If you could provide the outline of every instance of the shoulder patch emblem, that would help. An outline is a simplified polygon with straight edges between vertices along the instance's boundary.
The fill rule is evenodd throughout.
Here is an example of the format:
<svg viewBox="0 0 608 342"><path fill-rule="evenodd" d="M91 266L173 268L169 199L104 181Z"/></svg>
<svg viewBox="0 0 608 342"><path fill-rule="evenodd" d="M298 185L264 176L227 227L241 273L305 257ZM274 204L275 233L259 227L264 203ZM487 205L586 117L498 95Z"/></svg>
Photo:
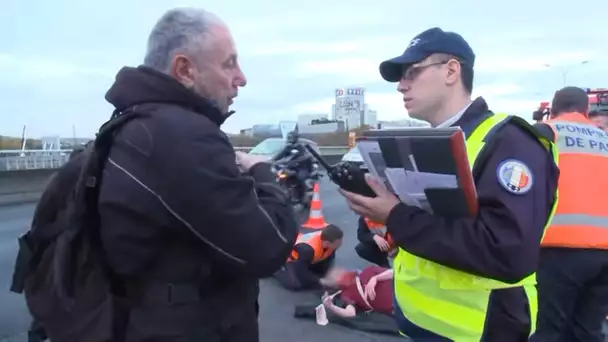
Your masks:
<svg viewBox="0 0 608 342"><path fill-rule="evenodd" d="M497 177L499 182L508 192L519 195L522 195L526 193L531 189L534 180L531 171L528 166L519 160L511 159L507 159L500 163L497 169Z"/></svg>

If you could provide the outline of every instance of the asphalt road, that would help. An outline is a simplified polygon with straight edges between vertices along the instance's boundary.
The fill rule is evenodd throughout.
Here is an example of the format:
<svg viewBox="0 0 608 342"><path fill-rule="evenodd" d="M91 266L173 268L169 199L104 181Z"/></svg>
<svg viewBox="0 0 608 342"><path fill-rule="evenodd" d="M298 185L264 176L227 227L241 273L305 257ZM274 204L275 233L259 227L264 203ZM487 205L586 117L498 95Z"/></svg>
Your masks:
<svg viewBox="0 0 608 342"><path fill-rule="evenodd" d="M359 332L331 324L324 327L317 325L313 322L293 318L294 305L303 304L318 304L320 299L309 293L293 293L280 288L271 280L264 280L261 287L260 304L260 340L266 342L304 342L337 341L362 342L388 341L401 341L405 339ZM26 342L25 335L30 319L22 297L8 291L11 279L13 265L17 249L16 238L28 228L34 208L33 204L9 207L0 207L0 342ZM337 254L337 265L354 268L364 267L367 263L359 258L353 250L356 243L356 217L348 208L343 199L337 192L336 187L328 182L325 177L320 186L324 214L327 221L343 228L345 232L344 244Z"/></svg>

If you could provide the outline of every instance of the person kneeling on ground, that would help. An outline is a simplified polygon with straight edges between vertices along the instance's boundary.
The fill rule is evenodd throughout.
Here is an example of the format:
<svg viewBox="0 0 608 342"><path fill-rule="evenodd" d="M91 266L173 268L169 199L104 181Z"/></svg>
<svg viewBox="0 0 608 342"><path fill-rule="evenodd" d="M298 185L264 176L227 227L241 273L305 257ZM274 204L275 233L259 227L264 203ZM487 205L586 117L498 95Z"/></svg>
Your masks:
<svg viewBox="0 0 608 342"><path fill-rule="evenodd" d="M281 285L289 290L296 291L322 288L326 282L324 278L330 269L333 263L337 249L341 246L343 235L343 231L338 227L334 225L329 226L317 232L313 232L299 235L294 246L293 250L284 267L277 272L274 276Z"/></svg>
<svg viewBox="0 0 608 342"><path fill-rule="evenodd" d="M384 224L378 223L373 221L368 218L361 216L358 221L357 238L359 242L355 247L355 251L361 258L379 266L387 268L390 267L389 260L395 254L397 250L396 246L387 232Z"/></svg>
<svg viewBox="0 0 608 342"><path fill-rule="evenodd" d="M298 318L319 319L318 314L325 315L330 322L342 325L356 330L387 334L400 335L392 316L393 310L393 270L377 266L370 266L360 271L349 271L341 269L332 269L326 278L326 285L340 289L330 296L326 291L322 298L322 309L317 305L304 305L296 306L294 316Z"/></svg>

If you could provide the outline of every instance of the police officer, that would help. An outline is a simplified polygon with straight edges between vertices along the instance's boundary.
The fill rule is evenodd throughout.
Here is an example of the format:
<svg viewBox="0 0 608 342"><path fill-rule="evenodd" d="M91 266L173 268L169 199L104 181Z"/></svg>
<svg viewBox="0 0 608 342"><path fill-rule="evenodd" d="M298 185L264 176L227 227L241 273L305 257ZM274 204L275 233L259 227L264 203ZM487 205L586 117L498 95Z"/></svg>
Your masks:
<svg viewBox="0 0 608 342"><path fill-rule="evenodd" d="M551 108L551 119L537 125L539 130L551 139L555 139L559 154L560 175L558 188L559 200L555 213L543 237L539 268L537 273L539 296L539 310L537 330L531 341L604 341L602 334L602 324L608 311L608 208L603 200L608 192L608 179L599 175L608 175L608 135L598 128L587 116L589 105L588 97L584 90L576 87L566 87L555 93Z"/></svg>
<svg viewBox="0 0 608 342"><path fill-rule="evenodd" d="M446 219L401 202L380 183L368 175L368 182L378 195L374 199L340 190L354 211L378 222L385 222L389 233L399 248L394 264L395 292L395 318L402 333L417 341L527 341L534 328L536 316L535 274L542 234L555 202L558 171L552 152L553 146L523 119L492 113L482 97L471 100L475 54L467 42L458 34L433 28L419 34L411 41L402 55L380 64L380 73L386 81L395 82L410 116L427 121L434 127L460 126L467 138L466 143L478 196L479 211L475 217Z"/></svg>

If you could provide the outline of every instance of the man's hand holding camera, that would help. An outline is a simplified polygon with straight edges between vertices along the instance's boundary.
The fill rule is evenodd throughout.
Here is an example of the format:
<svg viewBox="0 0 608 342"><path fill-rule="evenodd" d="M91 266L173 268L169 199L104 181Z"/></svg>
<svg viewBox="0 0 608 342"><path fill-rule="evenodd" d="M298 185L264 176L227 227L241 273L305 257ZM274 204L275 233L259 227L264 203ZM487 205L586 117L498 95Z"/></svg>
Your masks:
<svg viewBox="0 0 608 342"><path fill-rule="evenodd" d="M270 162L269 158L265 156L254 155L250 155L244 152L240 151L235 151L236 159L236 163L239 168L240 172L248 172L255 165L259 163L266 162Z"/></svg>

